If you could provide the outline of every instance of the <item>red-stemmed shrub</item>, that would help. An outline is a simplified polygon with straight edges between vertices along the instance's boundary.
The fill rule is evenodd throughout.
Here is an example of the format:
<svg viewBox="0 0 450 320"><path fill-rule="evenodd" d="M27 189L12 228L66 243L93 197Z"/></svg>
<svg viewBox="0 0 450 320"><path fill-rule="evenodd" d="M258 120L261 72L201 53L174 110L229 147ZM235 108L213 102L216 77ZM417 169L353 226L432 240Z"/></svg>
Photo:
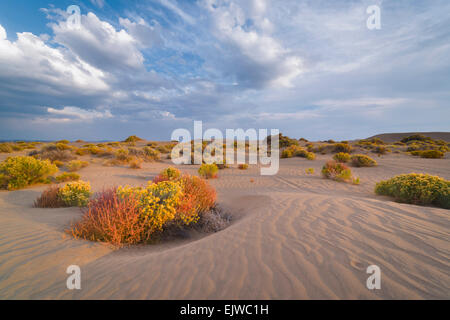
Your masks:
<svg viewBox="0 0 450 320"><path fill-rule="evenodd" d="M141 217L140 203L139 199L132 194L125 196L119 196L116 188L111 188L97 194L96 198L90 201L88 207L84 210L84 214L81 221L73 225L69 232L76 238L80 238L93 241L107 242L119 246L129 244L134 244L146 242L150 241L151 231L145 226L145 222Z"/></svg>

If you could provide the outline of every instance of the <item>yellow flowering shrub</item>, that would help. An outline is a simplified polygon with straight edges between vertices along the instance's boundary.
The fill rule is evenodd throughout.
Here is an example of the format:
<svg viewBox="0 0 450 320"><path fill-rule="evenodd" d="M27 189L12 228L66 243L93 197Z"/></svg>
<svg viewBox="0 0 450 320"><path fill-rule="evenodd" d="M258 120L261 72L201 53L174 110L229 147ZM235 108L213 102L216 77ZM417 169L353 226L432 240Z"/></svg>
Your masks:
<svg viewBox="0 0 450 320"><path fill-rule="evenodd" d="M134 188L127 186L118 188L118 194L122 199L133 195L138 197L140 205L141 216L145 223L151 231L160 231L166 223L175 219L178 206L182 196L183 196L181 184L179 182L167 181L163 181L156 184L150 182L146 188Z"/></svg>
<svg viewBox="0 0 450 320"><path fill-rule="evenodd" d="M72 182L67 184L59 190L59 198L68 206L74 206L83 207L87 205L90 197L92 193L91 191L91 187L89 182L79 181L75 181L77 182Z"/></svg>
<svg viewBox="0 0 450 320"><path fill-rule="evenodd" d="M433 204L443 208L450 209L450 181L444 179L440 177L426 174L420 174L413 173L409 174L404 174L396 176L388 180L377 183L375 188L375 192L380 195L392 196L397 200L403 202L415 204Z"/></svg>
<svg viewBox="0 0 450 320"><path fill-rule="evenodd" d="M46 182L47 177L57 172L58 170L57 166L46 160L40 160L33 157L23 156L19 156L15 157L9 157L4 161L0 163L0 188L5 188L9 190L16 190L33 184Z"/></svg>

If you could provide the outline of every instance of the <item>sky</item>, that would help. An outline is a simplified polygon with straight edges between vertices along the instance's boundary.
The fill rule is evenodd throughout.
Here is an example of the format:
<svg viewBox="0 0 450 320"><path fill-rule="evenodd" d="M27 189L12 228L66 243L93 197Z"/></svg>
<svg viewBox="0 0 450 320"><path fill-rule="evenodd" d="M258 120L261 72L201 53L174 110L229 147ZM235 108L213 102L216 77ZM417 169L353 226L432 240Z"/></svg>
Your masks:
<svg viewBox="0 0 450 320"><path fill-rule="evenodd" d="M0 140L53 140L57 139L120 140L134 134L149 140L169 140L174 129L183 128L193 131L193 121L203 121L203 128L234 129L278 129L285 135L312 140L363 138L387 132L450 131L450 0L349 0L345 1L239 0L86 0L82 1L2 0L0 4ZM380 8L380 29L369 29L366 24L371 14L365 10L374 4ZM66 9L73 4L79 7L81 15L79 27L73 27L73 19Z"/></svg>

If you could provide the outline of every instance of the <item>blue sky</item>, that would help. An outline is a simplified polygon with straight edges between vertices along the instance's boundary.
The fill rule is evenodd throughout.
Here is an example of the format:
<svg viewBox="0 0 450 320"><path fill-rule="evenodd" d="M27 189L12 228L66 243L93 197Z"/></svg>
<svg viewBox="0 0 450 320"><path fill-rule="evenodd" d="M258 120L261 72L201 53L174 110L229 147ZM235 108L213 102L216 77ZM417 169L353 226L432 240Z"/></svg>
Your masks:
<svg viewBox="0 0 450 320"><path fill-rule="evenodd" d="M205 128L274 128L290 136L314 140L363 138L377 133L415 131L450 131L450 2L446 0L411 1L407 0L328 1L258 0L201 0L183 1L177 0L127 1L118 0L52 1L2 0L0 4L0 139L57 139L118 140L132 134L155 140L168 140L175 128L192 129L194 120L203 120ZM381 7L381 30L369 30L366 25L368 15L366 10L371 4ZM68 28L66 8L77 4L81 10L81 26L77 29Z"/></svg>

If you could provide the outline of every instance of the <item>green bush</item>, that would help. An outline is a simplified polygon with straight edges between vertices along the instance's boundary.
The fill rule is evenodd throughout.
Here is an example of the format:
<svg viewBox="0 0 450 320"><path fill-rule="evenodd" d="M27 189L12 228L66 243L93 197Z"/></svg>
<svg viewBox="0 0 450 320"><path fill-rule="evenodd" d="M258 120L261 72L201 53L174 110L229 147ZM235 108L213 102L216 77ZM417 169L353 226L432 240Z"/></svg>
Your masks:
<svg viewBox="0 0 450 320"><path fill-rule="evenodd" d="M91 189L89 182L78 181L76 182L71 182L67 184L59 190L59 198L68 206L72 206L83 207L88 205L89 199L92 194Z"/></svg>
<svg viewBox="0 0 450 320"><path fill-rule="evenodd" d="M47 177L57 172L58 170L57 166L46 160L43 161L32 157L22 156L18 156L16 157L9 157L4 161L0 163L0 187L10 190L14 190L26 187L26 186L38 183L45 183Z"/></svg>
<svg viewBox="0 0 450 320"><path fill-rule="evenodd" d="M71 181L77 181L80 179L80 175L76 173L68 173L66 172L60 175L55 178L58 183L66 182Z"/></svg>
<svg viewBox="0 0 450 320"><path fill-rule="evenodd" d="M352 175L351 170L344 164L339 162L333 161L329 161L323 166L322 170L322 174L325 178L330 179L337 181L348 181L351 179Z"/></svg>
<svg viewBox="0 0 450 320"><path fill-rule="evenodd" d="M143 151L146 159L150 160L155 161L160 159L160 153L159 151L147 146L143 148Z"/></svg>
<svg viewBox="0 0 450 320"><path fill-rule="evenodd" d="M410 173L396 176L388 180L377 183L375 188L375 192L380 195L392 196L398 201L414 204L433 204L443 208L450 209L450 181L444 180L443 178L426 174L420 174Z"/></svg>
<svg viewBox="0 0 450 320"><path fill-rule="evenodd" d="M293 145L291 145L282 151L281 156L283 158L300 157L306 158L306 159L310 160L314 160L316 155L312 152L310 152L299 146Z"/></svg>
<svg viewBox="0 0 450 320"><path fill-rule="evenodd" d="M360 154L356 154L358 155L354 155L351 157L352 163L353 165L357 167L370 167L377 166L377 162L368 156Z"/></svg>
<svg viewBox="0 0 450 320"><path fill-rule="evenodd" d="M444 157L444 153L440 151L436 150L425 150L423 151L412 151L411 154L417 156L421 156L419 157L423 158L440 159Z"/></svg>
<svg viewBox="0 0 450 320"><path fill-rule="evenodd" d="M202 164L199 169L198 171L199 175L207 179L214 178L216 178L219 169L218 169L217 165L213 164Z"/></svg>
<svg viewBox="0 0 450 320"><path fill-rule="evenodd" d="M347 153L343 152L341 152L334 155L333 158L335 161L343 163L347 163L351 159L351 155Z"/></svg>
<svg viewBox="0 0 450 320"><path fill-rule="evenodd" d="M348 144L342 143L338 143L334 145L334 147L333 151L336 153L344 152L345 153L351 153L352 149L352 147Z"/></svg>
<svg viewBox="0 0 450 320"><path fill-rule="evenodd" d="M89 162L85 161L77 160L72 160L74 161L70 161L67 165L67 169L71 172L74 172L86 167L89 166Z"/></svg>

